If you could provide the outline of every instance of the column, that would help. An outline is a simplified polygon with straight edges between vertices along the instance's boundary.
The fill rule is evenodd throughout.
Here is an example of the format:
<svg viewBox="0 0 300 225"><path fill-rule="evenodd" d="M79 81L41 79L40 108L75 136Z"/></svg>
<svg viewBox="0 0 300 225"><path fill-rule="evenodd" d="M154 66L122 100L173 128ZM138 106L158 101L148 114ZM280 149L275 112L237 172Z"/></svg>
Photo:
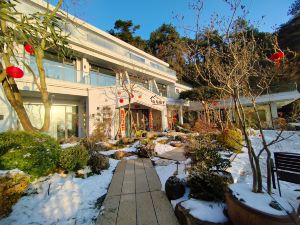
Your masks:
<svg viewBox="0 0 300 225"><path fill-rule="evenodd" d="M274 119L278 118L277 104L274 102L273 101L270 105L272 119Z"/></svg>
<svg viewBox="0 0 300 225"><path fill-rule="evenodd" d="M183 108L181 104L179 107L179 116L178 114L179 118L179 124L181 124L182 126L183 122Z"/></svg>
<svg viewBox="0 0 300 225"><path fill-rule="evenodd" d="M168 129L167 113L167 108L165 107L166 108L161 111L162 123L162 130L164 131Z"/></svg>
<svg viewBox="0 0 300 225"><path fill-rule="evenodd" d="M82 58L81 66L82 66L83 77L85 82L83 83L90 84L90 80L89 73L90 71L89 64L86 58Z"/></svg>

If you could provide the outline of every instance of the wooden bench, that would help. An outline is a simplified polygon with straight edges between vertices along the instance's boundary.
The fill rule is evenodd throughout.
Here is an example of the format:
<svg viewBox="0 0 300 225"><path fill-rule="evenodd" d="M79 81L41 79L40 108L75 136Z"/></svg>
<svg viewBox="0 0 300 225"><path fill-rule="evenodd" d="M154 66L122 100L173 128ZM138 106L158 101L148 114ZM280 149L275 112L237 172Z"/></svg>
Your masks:
<svg viewBox="0 0 300 225"><path fill-rule="evenodd" d="M273 165L272 170L272 175L273 185L276 189L274 172L276 172L276 175L279 192L279 193L281 197L281 192L279 180L283 181L292 182L290 183L300 184L300 154L295 153L281 152L275 152L274 154L275 164L275 168Z"/></svg>

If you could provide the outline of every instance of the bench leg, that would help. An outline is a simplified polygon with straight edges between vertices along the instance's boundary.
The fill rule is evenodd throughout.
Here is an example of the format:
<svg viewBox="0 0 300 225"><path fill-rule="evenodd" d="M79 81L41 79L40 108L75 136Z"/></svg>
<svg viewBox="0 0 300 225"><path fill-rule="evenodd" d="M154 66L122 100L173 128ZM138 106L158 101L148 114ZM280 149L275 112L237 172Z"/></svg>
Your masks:
<svg viewBox="0 0 300 225"><path fill-rule="evenodd" d="M277 181L279 193L279 194L281 198L281 192L280 185L278 177L278 174L277 177Z"/></svg>

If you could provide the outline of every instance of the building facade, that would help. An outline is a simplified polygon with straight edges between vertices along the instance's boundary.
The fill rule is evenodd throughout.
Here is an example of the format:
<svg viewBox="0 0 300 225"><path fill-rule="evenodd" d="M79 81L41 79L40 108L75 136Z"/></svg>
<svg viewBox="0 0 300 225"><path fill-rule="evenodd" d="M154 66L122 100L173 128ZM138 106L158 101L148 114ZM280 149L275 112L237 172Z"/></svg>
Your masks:
<svg viewBox="0 0 300 225"><path fill-rule="evenodd" d="M176 72L169 68L168 64L150 55L75 17L68 15L67 20L66 32L70 34L69 39L69 47L73 52L72 57L60 61L54 52L46 52L44 62L47 79L47 86L52 106L51 111L51 125L48 133L52 136L59 139L75 136L82 137L92 133L97 123L105 123L107 127L107 135L113 138L126 135L129 126L137 130L142 129L147 130L162 131L168 129L176 117L179 123L183 121L182 108L188 104L178 98L180 92L190 89L190 87L177 83ZM26 109L33 125L38 128L42 126L43 116L43 108L38 91L31 74L22 68L25 72L24 77L16 80L19 89L24 99ZM13 129L22 129L14 111L7 100L1 87L0 92L0 132ZM28 13L45 10L48 4L41 0L21 0L16 7L19 12ZM25 52L22 45L17 50L18 57L23 57L30 65L33 71L37 71L34 57ZM131 111L131 120L127 119Z"/></svg>

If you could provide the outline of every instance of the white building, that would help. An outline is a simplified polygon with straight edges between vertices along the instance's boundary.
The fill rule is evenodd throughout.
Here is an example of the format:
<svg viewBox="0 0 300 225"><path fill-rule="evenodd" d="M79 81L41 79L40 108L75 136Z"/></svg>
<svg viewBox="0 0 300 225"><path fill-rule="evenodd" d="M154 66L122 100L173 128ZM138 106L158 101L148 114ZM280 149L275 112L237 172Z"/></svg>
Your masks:
<svg viewBox="0 0 300 225"><path fill-rule="evenodd" d="M70 33L69 46L74 52L73 58L67 60L59 61L54 53L47 53L44 62L47 78L47 85L52 105L51 112L51 123L49 134L59 139L74 135L82 137L92 132L96 122L112 120L108 132L112 138L120 134L125 135L128 126L134 126L139 129L163 131L168 128L168 121L173 120L175 108L179 122L182 122L182 106L188 104L178 99L179 92L190 89L190 87L177 83L176 72L169 68L168 64L150 55L75 17L68 15L69 23L66 30ZM43 109L37 88L30 73L26 73L22 79L16 79L18 87L24 99L26 109L34 126L38 127L42 126ZM0 132L12 129L21 129L21 126L12 107L7 100L1 86L0 91ZM26 13L45 10L47 4L41 0L21 0L16 7L18 11ZM133 120L133 124L129 125L125 117L129 104L128 95L123 87L125 83L132 88L131 105ZM34 58L25 52L18 52L22 57L24 53L32 68L36 69ZM20 51L24 51L21 45Z"/></svg>

